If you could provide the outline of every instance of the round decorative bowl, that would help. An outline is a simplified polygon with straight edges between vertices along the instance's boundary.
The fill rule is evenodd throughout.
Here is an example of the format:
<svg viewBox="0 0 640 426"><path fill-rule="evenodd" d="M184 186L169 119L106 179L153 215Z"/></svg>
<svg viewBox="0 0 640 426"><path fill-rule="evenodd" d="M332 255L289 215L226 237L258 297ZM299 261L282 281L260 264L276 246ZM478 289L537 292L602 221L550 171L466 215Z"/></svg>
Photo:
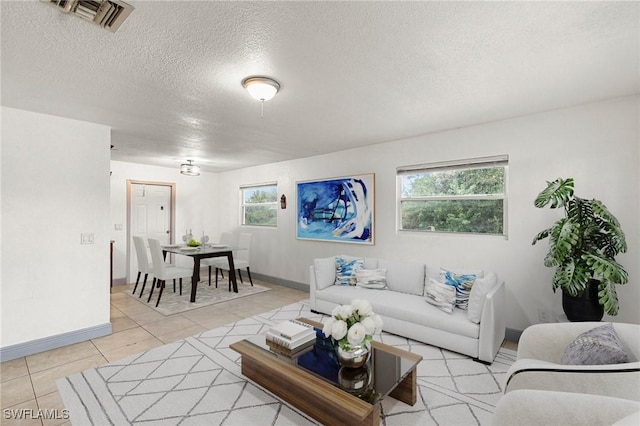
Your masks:
<svg viewBox="0 0 640 426"><path fill-rule="evenodd" d="M367 363L370 354L370 350L369 346L365 344L366 345L351 346L347 351L338 345L337 350L338 361L341 366L349 368L357 368L361 367Z"/></svg>

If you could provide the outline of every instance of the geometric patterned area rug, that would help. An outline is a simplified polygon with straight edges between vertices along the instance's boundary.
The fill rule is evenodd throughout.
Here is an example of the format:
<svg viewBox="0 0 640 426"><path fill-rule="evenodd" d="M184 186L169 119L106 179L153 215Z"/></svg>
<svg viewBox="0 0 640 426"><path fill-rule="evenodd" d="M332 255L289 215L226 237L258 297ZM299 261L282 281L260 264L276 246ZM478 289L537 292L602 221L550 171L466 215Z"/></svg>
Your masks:
<svg viewBox="0 0 640 426"><path fill-rule="evenodd" d="M311 313L307 301L289 305L132 356L58 380L57 385L73 425L306 425L318 423L241 375L239 354L228 348L231 343L266 331L277 322L302 316L319 321L325 316ZM493 411L503 392L507 369L515 360L516 352L501 348L492 365L476 363L468 357L394 335L383 332L374 339L422 355L423 359L417 370L418 399L415 405L411 406L389 397L382 400L381 425L490 425Z"/></svg>
<svg viewBox="0 0 640 426"><path fill-rule="evenodd" d="M172 280L168 282L164 290L158 307L155 306L159 289L154 289L151 302L147 303L147 299L149 294L151 283L147 282L145 289L145 293L140 298L139 296L142 283L139 284L135 295L128 291L124 292L130 297L167 316L235 299L252 295L271 290L270 288L258 285L255 281L253 287L248 283L243 283L237 282L238 292L229 291L228 280L225 278L219 280L217 289L213 283L210 287L207 280L203 280L198 283L196 297L196 302L192 303L190 301L191 284L190 279L186 280L183 279L183 293L180 295L177 282L175 294L173 291L173 285Z"/></svg>

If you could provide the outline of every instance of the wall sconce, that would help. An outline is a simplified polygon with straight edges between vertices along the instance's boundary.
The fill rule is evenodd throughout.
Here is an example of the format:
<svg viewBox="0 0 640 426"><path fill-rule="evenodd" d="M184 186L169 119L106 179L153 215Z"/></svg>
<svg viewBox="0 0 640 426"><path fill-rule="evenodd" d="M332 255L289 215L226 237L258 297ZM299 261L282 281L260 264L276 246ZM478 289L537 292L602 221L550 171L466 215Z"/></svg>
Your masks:
<svg viewBox="0 0 640 426"><path fill-rule="evenodd" d="M280 199L280 205L281 209L286 209L286 196L283 194Z"/></svg>

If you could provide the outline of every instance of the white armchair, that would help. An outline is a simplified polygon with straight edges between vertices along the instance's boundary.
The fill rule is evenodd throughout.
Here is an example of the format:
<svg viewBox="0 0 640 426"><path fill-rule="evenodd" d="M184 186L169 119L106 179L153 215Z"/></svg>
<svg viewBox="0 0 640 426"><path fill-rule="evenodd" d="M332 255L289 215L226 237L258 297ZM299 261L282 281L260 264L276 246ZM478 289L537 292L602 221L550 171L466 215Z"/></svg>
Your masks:
<svg viewBox="0 0 640 426"><path fill-rule="evenodd" d="M541 425L550 426L554 425L563 426L587 426L594 425L637 426L640 422L640 403L625 399L567 392L562 392L535 390L517 390L505 394L500 400L494 412L493 421L493 426L508 426Z"/></svg>
<svg viewBox="0 0 640 426"><path fill-rule="evenodd" d="M619 398L639 402L640 398L640 325L635 324L613 323L613 326L628 354L633 358L631 362L620 364L592 365L562 365L561 361L566 347L579 335L605 323L597 322L572 322L570 323L553 323L533 325L524 330L519 341L516 361L507 372L508 379L505 389L505 395L512 391L523 389L581 393Z"/></svg>

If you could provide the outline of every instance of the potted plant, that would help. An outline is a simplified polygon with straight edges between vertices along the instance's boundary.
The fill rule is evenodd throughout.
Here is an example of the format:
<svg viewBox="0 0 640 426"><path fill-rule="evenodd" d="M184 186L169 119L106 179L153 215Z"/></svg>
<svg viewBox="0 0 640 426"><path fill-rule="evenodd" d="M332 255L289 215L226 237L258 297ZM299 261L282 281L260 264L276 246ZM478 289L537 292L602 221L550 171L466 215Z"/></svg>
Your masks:
<svg viewBox="0 0 640 426"><path fill-rule="evenodd" d="M624 267L615 261L615 256L627 250L625 236L618 221L601 201L583 199L574 195L574 178L558 179L548 183L547 187L535 197L535 207L564 208L564 217L558 220L549 228L542 231L535 236L532 245L541 240L549 237L550 243L549 250L544 260L544 266L556 268L553 278L553 290L561 289L563 294L563 308L570 321L599 321L605 312L610 315L617 315L619 305L615 285L628 283L628 275ZM588 312L589 308L577 306L591 299L597 312Z"/></svg>

